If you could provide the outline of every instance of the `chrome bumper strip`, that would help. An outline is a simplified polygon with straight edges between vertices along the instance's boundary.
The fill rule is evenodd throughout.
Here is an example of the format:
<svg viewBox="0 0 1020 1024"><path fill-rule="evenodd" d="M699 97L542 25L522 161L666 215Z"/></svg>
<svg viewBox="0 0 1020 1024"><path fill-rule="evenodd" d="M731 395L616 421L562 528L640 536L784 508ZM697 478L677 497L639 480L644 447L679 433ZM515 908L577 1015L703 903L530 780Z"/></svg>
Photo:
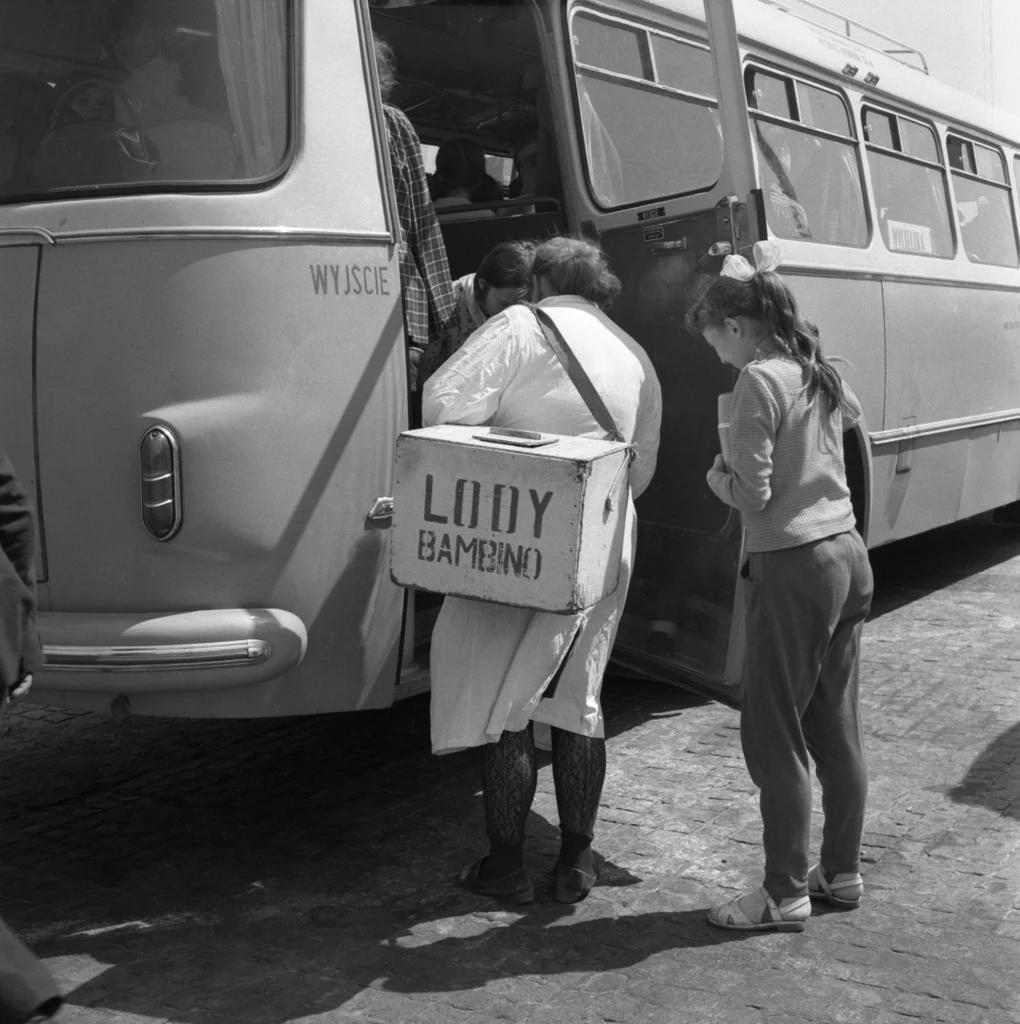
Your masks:
<svg viewBox="0 0 1020 1024"><path fill-rule="evenodd" d="M249 639L245 640L203 643L144 646L100 646L44 645L46 660L45 671L104 672L120 672L190 670L250 666L267 661L273 654L272 644L264 640Z"/></svg>

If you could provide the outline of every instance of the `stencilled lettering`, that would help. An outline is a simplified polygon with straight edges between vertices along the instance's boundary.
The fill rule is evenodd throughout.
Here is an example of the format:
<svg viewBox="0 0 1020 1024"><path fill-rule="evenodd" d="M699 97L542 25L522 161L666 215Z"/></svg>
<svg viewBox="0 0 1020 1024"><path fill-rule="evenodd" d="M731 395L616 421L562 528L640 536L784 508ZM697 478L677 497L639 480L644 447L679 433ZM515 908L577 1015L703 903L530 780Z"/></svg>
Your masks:
<svg viewBox="0 0 1020 1024"><path fill-rule="evenodd" d="M339 297L390 296L389 268L384 265L334 264L309 264L314 294L323 297L331 295Z"/></svg>
<svg viewBox="0 0 1020 1024"><path fill-rule="evenodd" d="M541 494L530 488L531 516L521 514L520 487L505 483L487 483L467 478L459 478L454 481L437 479L434 474L425 474L424 491L424 518L427 522L455 526L459 531L439 532L429 529L419 530L418 559L422 561L530 580L538 580L541 576L543 557L539 547L506 539L498 540L470 533L479 529L509 538L520 530L536 539L541 538L546 515L554 495L553 490ZM486 507L486 521L482 523L482 508Z"/></svg>

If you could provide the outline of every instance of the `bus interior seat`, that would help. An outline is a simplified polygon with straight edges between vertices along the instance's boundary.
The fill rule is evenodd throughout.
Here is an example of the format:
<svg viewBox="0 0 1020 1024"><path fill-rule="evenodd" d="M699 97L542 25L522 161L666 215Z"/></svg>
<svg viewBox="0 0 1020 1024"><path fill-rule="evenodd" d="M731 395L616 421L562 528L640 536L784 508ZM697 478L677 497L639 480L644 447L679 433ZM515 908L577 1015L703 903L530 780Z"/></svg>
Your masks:
<svg viewBox="0 0 1020 1024"><path fill-rule="evenodd" d="M543 239L565 230L565 220L558 203L555 209L512 216L481 217L476 220L439 221L446 248L452 278L456 278L476 270L484 257L498 242L511 239Z"/></svg>

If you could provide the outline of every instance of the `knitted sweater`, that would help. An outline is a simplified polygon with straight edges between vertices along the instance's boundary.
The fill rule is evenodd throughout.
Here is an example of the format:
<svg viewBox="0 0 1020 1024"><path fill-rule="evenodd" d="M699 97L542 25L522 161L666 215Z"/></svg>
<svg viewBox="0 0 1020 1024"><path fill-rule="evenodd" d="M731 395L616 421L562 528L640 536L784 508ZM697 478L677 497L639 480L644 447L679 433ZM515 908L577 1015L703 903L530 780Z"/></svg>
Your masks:
<svg viewBox="0 0 1020 1024"><path fill-rule="evenodd" d="M862 416L859 401L844 381L844 392L854 412L847 416L837 409L830 415L831 402L821 389L809 400L807 391L808 371L791 358L773 355L747 364L740 373L733 392L730 416L731 471L709 470L708 484L720 499L743 513L747 551L767 551L797 546L850 530L856 525L846 480L842 436Z"/></svg>

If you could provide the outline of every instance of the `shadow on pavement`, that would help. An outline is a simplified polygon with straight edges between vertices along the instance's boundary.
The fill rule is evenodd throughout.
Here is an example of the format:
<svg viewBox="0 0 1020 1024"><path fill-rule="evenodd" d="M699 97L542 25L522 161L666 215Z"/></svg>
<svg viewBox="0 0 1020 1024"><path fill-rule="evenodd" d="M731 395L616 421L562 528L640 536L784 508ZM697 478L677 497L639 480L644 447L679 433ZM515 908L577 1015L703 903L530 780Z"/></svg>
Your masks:
<svg viewBox="0 0 1020 1024"><path fill-rule="evenodd" d="M960 783L948 791L947 795L956 803L984 806L1001 813L1008 818L1020 819L1020 726L1018 722L994 739L975 760Z"/></svg>
<svg viewBox="0 0 1020 1024"><path fill-rule="evenodd" d="M70 1003L192 1024L238 1019L272 1022L343 1006L369 985L407 992L450 991L521 971L611 970L669 948L726 941L734 936L709 932L704 909L674 912L637 907L623 919L591 918L592 899L579 916L545 894L521 915L454 887L453 872L485 849L476 752L433 758L429 752L428 703L424 697L382 713L276 722L96 722L24 729L7 737L2 752L10 762L0 814L0 905L40 955L68 965L62 972ZM617 734L705 702L670 686L615 678L606 683L607 733ZM550 873L558 845L556 825L533 811L528 824L529 865L537 880ZM599 886L624 894L639 878L603 859ZM658 907L707 905L706 895L697 887Z"/></svg>
<svg viewBox="0 0 1020 1024"><path fill-rule="evenodd" d="M872 550L870 556L875 578L875 596L869 621L913 602L926 595L952 585L1020 555L1020 526L992 523L990 515L978 520L966 520L914 537Z"/></svg>

